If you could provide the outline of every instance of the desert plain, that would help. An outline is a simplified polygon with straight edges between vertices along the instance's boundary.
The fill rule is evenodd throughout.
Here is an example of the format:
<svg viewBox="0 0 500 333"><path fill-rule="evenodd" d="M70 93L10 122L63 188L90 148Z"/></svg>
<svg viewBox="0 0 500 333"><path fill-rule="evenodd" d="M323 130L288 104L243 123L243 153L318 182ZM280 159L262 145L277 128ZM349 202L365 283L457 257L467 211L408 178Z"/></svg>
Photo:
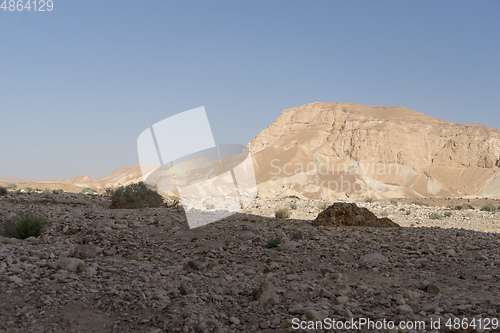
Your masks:
<svg viewBox="0 0 500 333"><path fill-rule="evenodd" d="M43 216L48 222L41 236L22 239L0 236L0 331L5 332L308 332L499 332L500 313L500 131L475 124L463 125L440 121L403 108L372 107L338 103L314 103L287 110L249 144L258 185L257 198L237 214L195 229L190 229L182 206L168 201L162 208L110 209L111 198L105 189L134 183L142 179L139 166L119 169L102 179L79 176L64 181L44 182L17 182L18 190L10 190L0 197L0 223L28 213ZM399 227L335 226L328 221L317 223L319 213L349 203L367 209L379 218L392 220ZM332 161L341 168L322 175L307 169L288 175L286 165L328 165ZM317 179L341 179L357 185L344 191L319 186ZM397 327L346 327L359 319L377 325L390 322ZM315 326L334 321L344 326L333 329ZM392 172L374 173L370 165L381 166ZM288 211L284 216L276 215L279 210Z"/></svg>

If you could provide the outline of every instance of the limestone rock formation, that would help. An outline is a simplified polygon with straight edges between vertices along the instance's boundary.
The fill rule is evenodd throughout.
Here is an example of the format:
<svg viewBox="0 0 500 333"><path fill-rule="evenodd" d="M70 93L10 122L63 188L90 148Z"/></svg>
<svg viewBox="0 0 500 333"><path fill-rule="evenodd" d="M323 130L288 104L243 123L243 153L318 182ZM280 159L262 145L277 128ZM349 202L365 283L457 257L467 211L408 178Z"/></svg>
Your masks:
<svg viewBox="0 0 500 333"><path fill-rule="evenodd" d="M500 197L500 130L476 124L460 124L439 120L402 107L385 107L338 103L321 103L317 102L286 110L267 128L260 133L248 146L254 158L260 195L266 197L294 195L312 198L339 199L358 197L384 198L434 196L446 197L459 196Z"/></svg>
<svg viewBox="0 0 500 333"><path fill-rule="evenodd" d="M395 223L390 219L385 217L383 218L379 218L365 207L359 207L354 203L349 203L337 202L320 213L316 219L311 223L315 226L344 227L342 226L369 227L399 227L399 225Z"/></svg>

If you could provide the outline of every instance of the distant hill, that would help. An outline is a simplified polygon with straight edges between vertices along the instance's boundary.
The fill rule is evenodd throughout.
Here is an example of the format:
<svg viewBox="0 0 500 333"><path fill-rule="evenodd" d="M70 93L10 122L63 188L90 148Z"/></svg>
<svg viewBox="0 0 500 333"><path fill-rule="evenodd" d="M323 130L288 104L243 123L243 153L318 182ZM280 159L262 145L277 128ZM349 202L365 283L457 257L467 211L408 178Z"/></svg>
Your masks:
<svg viewBox="0 0 500 333"><path fill-rule="evenodd" d="M81 186L87 186L92 187L96 189L104 189L108 187L117 187L122 185L126 185L137 182L142 181L142 177L141 170L139 165L136 165L132 167L122 167L115 170L108 175L102 178L94 179L88 176L80 176L72 177L61 182L72 184L77 184Z"/></svg>
<svg viewBox="0 0 500 333"><path fill-rule="evenodd" d="M0 176L0 182L3 183L14 183L27 182L27 180L18 177L12 176L3 176L5 177Z"/></svg>
<svg viewBox="0 0 500 333"><path fill-rule="evenodd" d="M436 119L402 107L386 107L339 103L321 103L317 102L285 110L275 121L252 140L248 146L254 159L260 196L301 195L312 198L323 198L370 197L381 198L435 196L447 197L468 196L500 197L500 130L476 124L457 124Z"/></svg>

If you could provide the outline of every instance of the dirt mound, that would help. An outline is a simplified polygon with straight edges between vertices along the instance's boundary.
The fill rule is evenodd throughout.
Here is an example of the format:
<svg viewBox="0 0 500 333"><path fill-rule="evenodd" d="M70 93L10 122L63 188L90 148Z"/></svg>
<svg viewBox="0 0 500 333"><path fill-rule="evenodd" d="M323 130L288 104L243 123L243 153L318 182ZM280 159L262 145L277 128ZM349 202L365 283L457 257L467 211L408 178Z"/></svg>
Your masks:
<svg viewBox="0 0 500 333"><path fill-rule="evenodd" d="M379 218L366 208L359 207L354 203L346 203L338 202L329 207L325 210L321 212L312 224L316 226L343 227L344 226L367 227L400 227L389 218Z"/></svg>

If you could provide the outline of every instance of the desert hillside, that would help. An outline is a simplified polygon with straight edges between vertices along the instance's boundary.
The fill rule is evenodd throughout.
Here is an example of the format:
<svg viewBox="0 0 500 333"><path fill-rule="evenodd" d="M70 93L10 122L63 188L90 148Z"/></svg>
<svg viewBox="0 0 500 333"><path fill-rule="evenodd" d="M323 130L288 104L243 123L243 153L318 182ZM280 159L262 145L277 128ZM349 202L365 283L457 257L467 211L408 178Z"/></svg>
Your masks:
<svg viewBox="0 0 500 333"><path fill-rule="evenodd" d="M380 198L425 197L435 196L442 197L472 196L496 198L500 197L500 130L476 124L457 124L436 119L402 107L386 107L339 103L313 103L285 110L273 123L252 140L248 146L254 158L260 194L269 197L294 194L311 198L340 199L348 197L375 197Z"/></svg>

